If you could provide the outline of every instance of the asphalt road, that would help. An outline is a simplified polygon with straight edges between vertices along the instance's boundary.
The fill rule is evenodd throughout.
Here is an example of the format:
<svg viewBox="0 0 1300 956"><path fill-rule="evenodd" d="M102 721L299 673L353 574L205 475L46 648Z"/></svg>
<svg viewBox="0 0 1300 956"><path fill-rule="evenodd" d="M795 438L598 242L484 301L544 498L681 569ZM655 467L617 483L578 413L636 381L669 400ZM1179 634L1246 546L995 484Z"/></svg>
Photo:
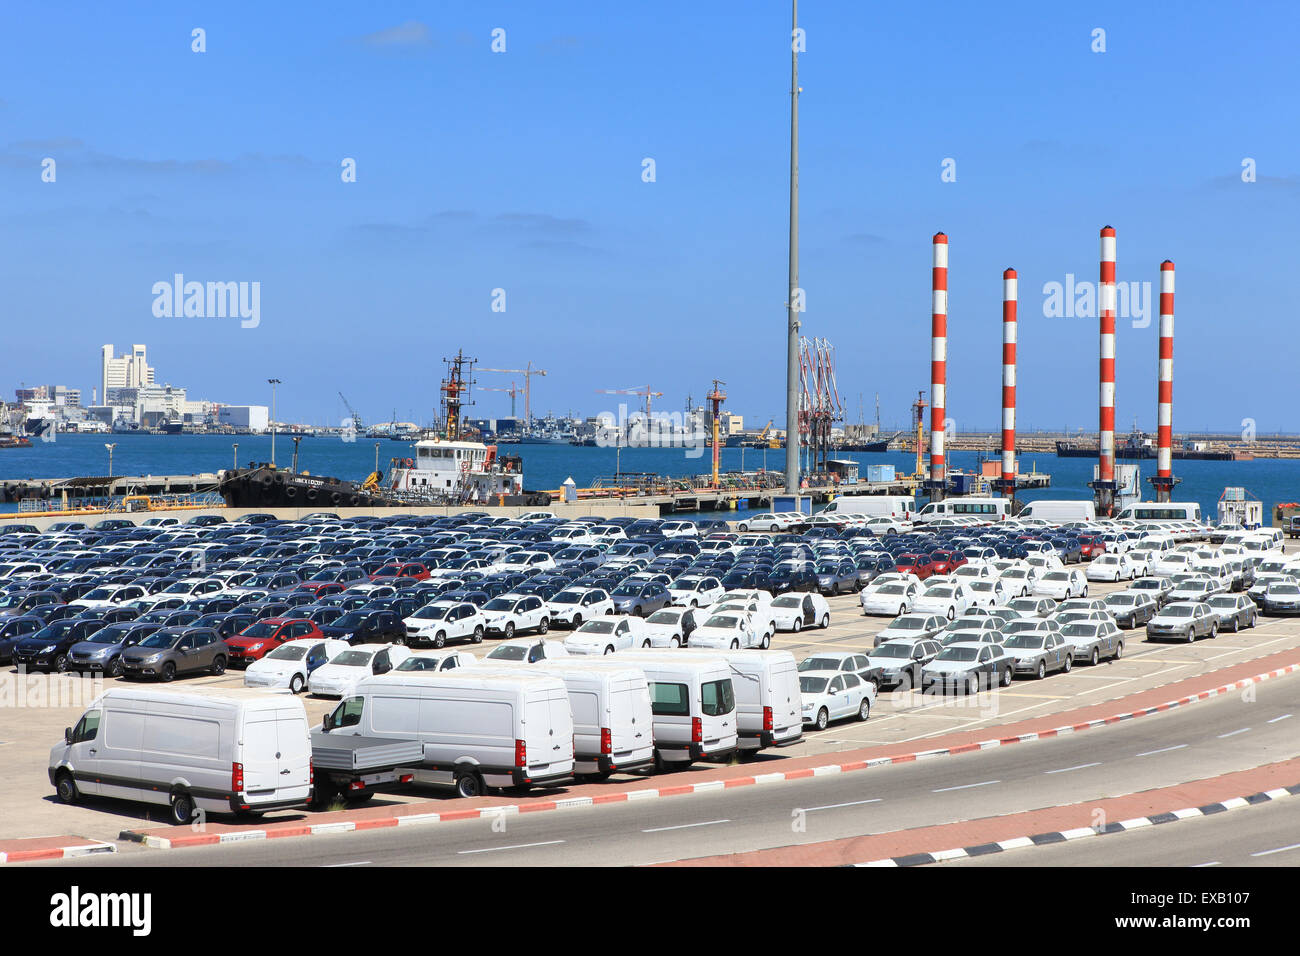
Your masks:
<svg viewBox="0 0 1300 956"><path fill-rule="evenodd" d="M824 841L1083 802L1200 779L1300 756L1300 675L1257 685L1254 700L1228 695L1165 714L1047 740L845 774L682 797L655 799L591 808L334 835L84 858L69 863L88 866L427 865L637 865ZM1154 829L1146 837L1170 851L1183 844L1187 821ZM1108 852L1103 844L1123 845L1128 835L1111 835L1073 852ZM1276 847L1288 843L1283 829L1266 838L1266 827L1259 841ZM1262 811L1251 807L1228 814L1250 816Z"/></svg>

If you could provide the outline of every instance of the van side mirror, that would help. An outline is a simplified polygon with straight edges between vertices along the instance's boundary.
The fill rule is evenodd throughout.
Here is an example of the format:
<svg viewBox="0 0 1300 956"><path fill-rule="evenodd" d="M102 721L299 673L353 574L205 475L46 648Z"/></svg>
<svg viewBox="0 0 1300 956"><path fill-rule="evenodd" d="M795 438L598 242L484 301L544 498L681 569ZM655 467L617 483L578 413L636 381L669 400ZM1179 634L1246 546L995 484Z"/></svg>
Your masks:
<svg viewBox="0 0 1300 956"><path fill-rule="evenodd" d="M65 727L65 731L64 735L66 744L71 745L73 742L73 731L71 727Z"/></svg>

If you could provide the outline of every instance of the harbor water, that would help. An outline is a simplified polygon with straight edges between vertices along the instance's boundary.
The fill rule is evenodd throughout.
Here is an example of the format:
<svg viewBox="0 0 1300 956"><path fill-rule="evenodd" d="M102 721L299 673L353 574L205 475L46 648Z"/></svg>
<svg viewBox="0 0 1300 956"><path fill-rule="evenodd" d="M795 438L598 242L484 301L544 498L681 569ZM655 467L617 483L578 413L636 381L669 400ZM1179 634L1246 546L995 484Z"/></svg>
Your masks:
<svg viewBox="0 0 1300 956"><path fill-rule="evenodd" d="M163 435L90 435L60 434L54 442L34 442L32 447L0 450L0 479L53 478L108 474L107 438L113 442L114 475L184 475L216 471L233 467L237 440L239 465L271 459L271 436ZM569 476L581 487L620 471L682 476L708 473L711 467L711 449L647 448L580 447L563 444L504 445L502 451L523 457L525 484L531 490L554 490ZM1174 471L1183 480L1174 491L1174 500L1199 502L1206 518L1215 518L1217 502L1225 486L1243 486L1263 501L1267 515L1274 504L1300 500L1300 460L1259 459L1245 462L1177 461ZM374 470L377 450L380 470L388 472L390 459L412 456L412 444L389 440L360 439L350 442L334 437L306 437L299 443L299 470L358 481ZM1089 499L1093 460L1029 454L1020 459L1021 472L1036 470L1052 475L1051 488L1022 492L1022 499L1048 498ZM781 469L785 461L783 449L725 448L720 452L722 471ZM916 460L912 453L842 453L835 456L860 461L864 477L867 464L893 463L900 475L911 473ZM974 452L949 452L950 469L977 470L981 456ZM283 468L292 463L293 441L282 434L276 438L276 462ZM1154 462L1142 462L1143 498L1153 497L1146 479L1154 473Z"/></svg>

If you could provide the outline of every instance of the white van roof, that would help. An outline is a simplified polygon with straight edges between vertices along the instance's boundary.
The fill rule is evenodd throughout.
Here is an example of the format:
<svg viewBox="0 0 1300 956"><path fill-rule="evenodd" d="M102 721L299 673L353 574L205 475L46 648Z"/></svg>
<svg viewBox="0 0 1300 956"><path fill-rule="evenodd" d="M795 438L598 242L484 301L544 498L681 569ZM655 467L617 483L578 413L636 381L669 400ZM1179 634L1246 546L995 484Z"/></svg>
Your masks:
<svg viewBox="0 0 1300 956"><path fill-rule="evenodd" d="M153 687L149 688L115 688L107 690L94 701L92 706L100 705L107 700L149 703L163 703L198 707L227 706L236 709L279 709L290 703L302 703L285 688L247 688L237 687L223 688L216 694L198 693L186 688Z"/></svg>
<svg viewBox="0 0 1300 956"><path fill-rule="evenodd" d="M537 672L534 668L522 669L493 668L489 666L478 666L470 668L459 668L448 671L391 671L386 674L367 677L358 684L356 694L363 694L367 688L378 686L402 686L414 688L428 688L446 686L464 687L468 685L476 689L514 689L521 690L563 688L562 682L554 675Z"/></svg>

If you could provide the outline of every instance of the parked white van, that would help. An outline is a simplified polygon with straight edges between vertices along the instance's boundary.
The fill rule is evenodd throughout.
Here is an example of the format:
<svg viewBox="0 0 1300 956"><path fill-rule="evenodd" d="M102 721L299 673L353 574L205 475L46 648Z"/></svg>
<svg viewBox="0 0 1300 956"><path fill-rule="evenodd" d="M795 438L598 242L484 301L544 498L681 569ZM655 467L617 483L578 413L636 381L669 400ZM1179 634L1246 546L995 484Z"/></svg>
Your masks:
<svg viewBox="0 0 1300 956"><path fill-rule="evenodd" d="M168 806L171 824L189 824L197 811L239 814L306 806L312 791L310 730L302 701L286 693L237 689L223 690L220 696L180 692L167 688L115 688L98 697L50 754L47 772L61 802L73 803L81 796L102 796Z"/></svg>
<svg viewBox="0 0 1300 956"><path fill-rule="evenodd" d="M361 680L353 696L343 700L321 725L324 732L420 741L424 749L424 763L415 776L418 782L454 787L460 796L480 796L487 787L525 787L573 775L574 768L574 727L567 688L557 675L540 673L538 669L498 669L481 665L445 671L395 671Z"/></svg>
<svg viewBox="0 0 1300 956"><path fill-rule="evenodd" d="M838 496L828 504L819 514L843 514L890 517L909 521L917 508L917 499L911 496L873 495Z"/></svg>
<svg viewBox="0 0 1300 956"><path fill-rule="evenodd" d="M738 750L752 752L771 747L785 747L800 743L803 735L802 707L799 674L793 654L787 651L773 650L731 650L723 651L692 648L680 653L716 656L726 661L731 668L738 715Z"/></svg>
<svg viewBox="0 0 1300 956"><path fill-rule="evenodd" d="M653 718L648 681L642 668L627 662L572 657L548 661L535 667L532 672L555 674L563 680L567 689L574 723L575 773L605 778L615 771L625 771L652 764L654 760Z"/></svg>
<svg viewBox="0 0 1300 956"><path fill-rule="evenodd" d="M696 760L723 758L735 751L738 741L738 716L731 668L726 661L715 656L697 656L670 649L644 649L617 652L614 659L635 664L643 669L649 682L654 719L655 765L658 770L683 769Z"/></svg>
<svg viewBox="0 0 1300 956"><path fill-rule="evenodd" d="M980 523L996 523L1006 519L1009 515L1010 498L1004 498L963 496L953 496L938 502L929 502L915 516L913 520L917 523L927 523L946 518L971 518Z"/></svg>
<svg viewBox="0 0 1300 956"><path fill-rule="evenodd" d="M1096 518L1094 501L1088 500L1044 500L1029 501L1018 516L1022 520L1030 518L1043 519L1052 524L1065 524L1075 522L1094 522Z"/></svg>

